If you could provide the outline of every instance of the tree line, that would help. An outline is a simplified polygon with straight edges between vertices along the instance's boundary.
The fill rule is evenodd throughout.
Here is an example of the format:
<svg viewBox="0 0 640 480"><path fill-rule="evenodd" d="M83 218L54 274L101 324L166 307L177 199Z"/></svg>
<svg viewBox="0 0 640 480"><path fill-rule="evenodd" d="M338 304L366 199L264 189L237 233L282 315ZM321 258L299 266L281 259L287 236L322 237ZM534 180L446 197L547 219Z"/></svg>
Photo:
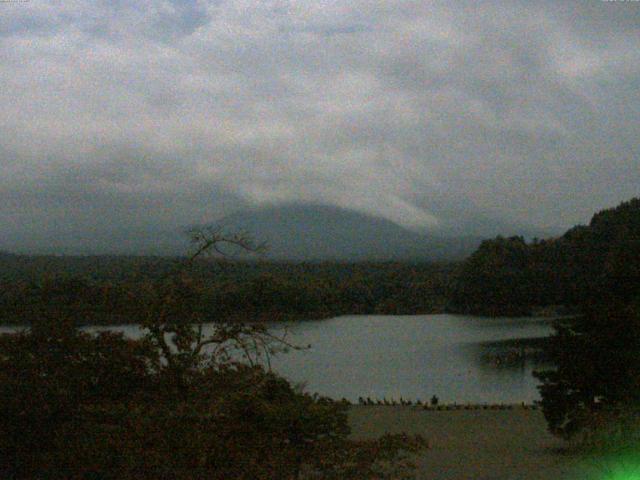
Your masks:
<svg viewBox="0 0 640 480"><path fill-rule="evenodd" d="M574 227L558 238L526 242L523 237L500 237L484 241L476 251L459 267L450 295L448 307L452 311L482 314L530 314L535 307L562 305L573 311L580 310L585 303L623 299L626 303L637 291L637 283L640 276L640 266L638 262L638 252L640 248L640 199L633 199L615 208L604 210L594 215L589 225Z"/></svg>
<svg viewBox="0 0 640 480"><path fill-rule="evenodd" d="M204 260L193 263L192 282L179 285L183 295L190 296L190 308L198 308L207 321L229 320L252 321L287 319L318 319L344 314L409 314L443 312L453 267L449 264L349 263L312 263L304 264L257 262L215 262ZM84 324L139 323L144 315L141 298L167 288L174 288L172 272L180 263L180 259L138 259L91 257L77 258L5 256L0 276L0 324L28 323L29 319L53 308L73 315Z"/></svg>

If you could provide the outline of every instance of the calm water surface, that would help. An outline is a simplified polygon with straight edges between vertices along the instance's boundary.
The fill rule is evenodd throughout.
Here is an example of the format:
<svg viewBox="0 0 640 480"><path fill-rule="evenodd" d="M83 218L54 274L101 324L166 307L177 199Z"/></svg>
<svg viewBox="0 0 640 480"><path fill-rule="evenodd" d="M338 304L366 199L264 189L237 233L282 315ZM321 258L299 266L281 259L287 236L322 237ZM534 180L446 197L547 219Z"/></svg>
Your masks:
<svg viewBox="0 0 640 480"><path fill-rule="evenodd" d="M483 360L485 342L510 339L547 336L552 332L548 319L516 318L487 318L445 314L417 316L344 316L320 322L288 324L292 340L301 344L311 344L310 350L293 352L276 358L273 363L274 369L293 381L305 382L309 391L337 398L345 398L355 401L358 397L419 399L426 400L435 394L444 402L529 402L539 398L532 372L539 365L526 361L516 366L500 367ZM276 330L284 327L275 325Z"/></svg>
<svg viewBox="0 0 640 480"><path fill-rule="evenodd" d="M500 367L483 360L484 342L546 336L552 332L548 319L526 318L492 318L442 314L413 316L344 316L322 321L271 324L274 333L288 329L288 339L298 345L312 345L308 350L288 352L272 359L273 369L292 381L305 384L308 391L335 398L345 398L356 402L359 396L375 399L428 399L435 394L444 402L529 402L539 398L532 372L538 366L529 360L516 365ZM110 328L134 337L141 333L137 326L115 326Z"/></svg>

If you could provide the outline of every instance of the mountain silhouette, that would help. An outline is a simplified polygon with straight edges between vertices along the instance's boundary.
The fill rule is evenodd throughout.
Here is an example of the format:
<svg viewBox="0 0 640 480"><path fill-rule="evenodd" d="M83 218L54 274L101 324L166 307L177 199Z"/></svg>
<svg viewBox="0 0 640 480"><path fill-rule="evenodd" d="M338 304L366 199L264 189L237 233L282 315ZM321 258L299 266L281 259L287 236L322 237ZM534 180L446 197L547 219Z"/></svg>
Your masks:
<svg viewBox="0 0 640 480"><path fill-rule="evenodd" d="M227 231L244 230L258 240L268 244L267 258L294 260L338 260L342 261L385 260L450 260L463 258L472 252L480 243L481 238L465 237L450 238L412 231L388 220L337 207L305 204L290 204L237 212L222 219L219 223Z"/></svg>

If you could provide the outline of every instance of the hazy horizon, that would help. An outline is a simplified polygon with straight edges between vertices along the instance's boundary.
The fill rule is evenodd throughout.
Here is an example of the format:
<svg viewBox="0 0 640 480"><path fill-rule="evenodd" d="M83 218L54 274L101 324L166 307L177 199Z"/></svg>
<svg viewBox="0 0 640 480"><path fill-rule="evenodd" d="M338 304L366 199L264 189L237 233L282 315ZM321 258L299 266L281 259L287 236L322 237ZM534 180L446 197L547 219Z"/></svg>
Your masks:
<svg viewBox="0 0 640 480"><path fill-rule="evenodd" d="M496 234L559 234L576 224L586 224L595 212L640 195L640 11L637 3L617 1L561 2L402 2L277 0L264 2L180 0L49 3L33 0L0 3L0 250L55 253L143 253L149 242L174 248L175 238L185 226L211 222L250 211L287 209L294 205L318 212L318 223L350 225L342 211L389 222L387 231L441 237L487 237Z"/></svg>

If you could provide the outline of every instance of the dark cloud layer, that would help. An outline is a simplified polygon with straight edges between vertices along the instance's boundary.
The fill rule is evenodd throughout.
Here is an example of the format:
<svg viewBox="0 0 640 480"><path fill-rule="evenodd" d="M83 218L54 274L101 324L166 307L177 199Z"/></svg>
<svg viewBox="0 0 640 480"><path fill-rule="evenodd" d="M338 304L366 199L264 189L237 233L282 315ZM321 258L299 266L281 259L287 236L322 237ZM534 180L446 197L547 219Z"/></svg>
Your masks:
<svg viewBox="0 0 640 480"><path fill-rule="evenodd" d="M215 219L244 207L296 202L333 205L383 217L408 228L460 233L461 219L491 218L558 231L588 219L593 212L640 193L640 2L602 1L557 2L295 1L208 1L191 0L31 2L0 3L0 248L87 245L100 239L101 248L114 251L132 236L152 237L192 223Z"/></svg>

